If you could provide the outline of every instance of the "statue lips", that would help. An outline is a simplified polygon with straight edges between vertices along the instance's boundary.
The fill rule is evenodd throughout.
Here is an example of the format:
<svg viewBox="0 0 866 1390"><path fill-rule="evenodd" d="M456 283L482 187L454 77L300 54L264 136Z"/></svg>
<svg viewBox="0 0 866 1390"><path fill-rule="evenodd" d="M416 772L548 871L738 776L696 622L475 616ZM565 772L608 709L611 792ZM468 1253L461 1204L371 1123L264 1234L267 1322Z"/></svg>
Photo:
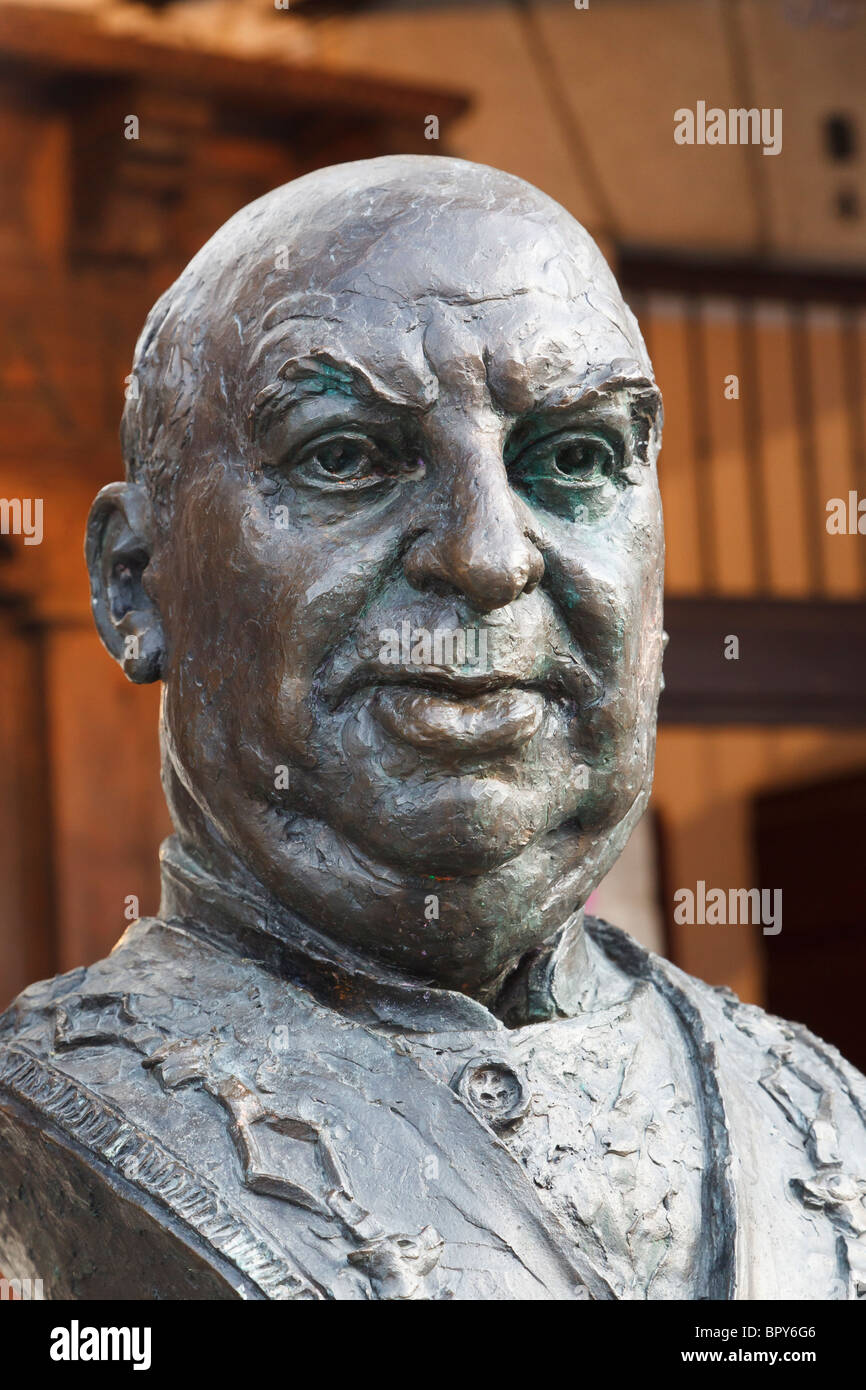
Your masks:
<svg viewBox="0 0 866 1390"><path fill-rule="evenodd" d="M387 684L376 691L371 711L388 733L422 751L479 756L490 755L517 748L528 742L539 728L543 717L545 697L540 690L509 685L470 695L455 687L449 690L440 686L425 687L414 684Z"/></svg>
<svg viewBox="0 0 866 1390"><path fill-rule="evenodd" d="M492 756L513 751L527 744L540 728L548 702L572 712L595 705L602 691L601 683L580 658L572 657L533 670L531 662L515 662L512 668L482 675L471 675L439 668L397 668L369 660L333 668L323 680L326 704L334 712L353 697L361 697L378 723L391 737L426 752L448 758Z"/></svg>

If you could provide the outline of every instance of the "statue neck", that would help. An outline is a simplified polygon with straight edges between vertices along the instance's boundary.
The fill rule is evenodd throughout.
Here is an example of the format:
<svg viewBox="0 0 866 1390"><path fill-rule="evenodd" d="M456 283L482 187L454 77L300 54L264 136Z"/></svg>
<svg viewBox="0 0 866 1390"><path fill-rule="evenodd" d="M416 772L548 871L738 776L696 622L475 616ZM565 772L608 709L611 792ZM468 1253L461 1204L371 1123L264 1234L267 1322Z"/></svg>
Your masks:
<svg viewBox="0 0 866 1390"><path fill-rule="evenodd" d="M176 836L164 841L161 851L162 897L159 916L165 920L182 922L218 946L260 961L279 974L300 981L325 1003L362 1021L417 1031L468 1030L493 1031L575 1014L587 1006L594 993L594 973L581 912L573 914L551 941L526 953L492 990L476 997L436 986L429 981L404 975L327 936L270 896L242 868L224 877L205 867L195 853L183 848Z"/></svg>
<svg viewBox="0 0 866 1390"><path fill-rule="evenodd" d="M596 879L600 845L582 843L575 831L550 836L505 864L482 873L444 880L411 880L368 859L323 822L306 822L303 833L289 841L277 875L271 862L255 863L255 844L243 861L230 849L169 768L165 783L177 835L164 852L170 884L162 915L195 915L207 925L208 914L219 920L221 940L230 942L232 930L271 949L276 942L296 974L301 956L343 965L352 974L470 999L510 1025L576 1012L592 974L584 936L582 907ZM184 877L182 914L171 883ZM232 904L245 904L243 923Z"/></svg>

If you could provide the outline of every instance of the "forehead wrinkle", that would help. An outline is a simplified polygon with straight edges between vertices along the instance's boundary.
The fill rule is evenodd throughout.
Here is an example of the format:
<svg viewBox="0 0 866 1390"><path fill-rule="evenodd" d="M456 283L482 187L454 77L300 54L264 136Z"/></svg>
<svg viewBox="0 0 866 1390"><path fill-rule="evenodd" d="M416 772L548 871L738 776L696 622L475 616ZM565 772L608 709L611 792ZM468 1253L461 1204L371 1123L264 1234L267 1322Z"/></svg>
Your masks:
<svg viewBox="0 0 866 1390"><path fill-rule="evenodd" d="M471 403L477 406L491 401L487 365L489 350L484 340L485 325L483 319L471 314L460 314L459 308L468 309L470 305L448 303L437 296L437 312L431 313L422 336L422 349L425 360L441 386L455 402Z"/></svg>
<svg viewBox="0 0 866 1390"><path fill-rule="evenodd" d="M301 346L300 333L292 330L320 331L323 341L318 345L325 351L329 346L336 358L341 355L345 338L362 330L365 342L383 342L383 335L389 335L392 342L412 346L422 327L421 317L405 298L374 296L360 290L333 286L329 291L309 287L273 296L273 287L266 287L262 296L267 302L260 305L253 326L254 338L249 361L254 370L272 350L278 349L289 336ZM408 350L403 354L407 368L416 372L424 371L419 349L415 348L415 362Z"/></svg>
<svg viewBox="0 0 866 1390"><path fill-rule="evenodd" d="M297 323L309 323L320 327L324 325L331 327L339 327L339 319L335 316L328 316L318 312L312 312L305 314L296 312L281 318L276 316L272 319L270 314L264 319L263 330L257 338L249 356L249 367L253 372L268 355L271 350L279 348L285 338L287 326Z"/></svg>
<svg viewBox="0 0 866 1390"><path fill-rule="evenodd" d="M479 305L506 303L531 295L545 295L557 304L577 302L582 296L578 294L568 295L540 286L531 285L511 287L502 291L479 292L468 289L449 289L440 287L412 292L412 303L424 309L442 306L449 308L472 308ZM363 290L365 297L384 303L405 303L405 291L393 289L365 275L364 280L370 285L383 291L383 295L375 296Z"/></svg>

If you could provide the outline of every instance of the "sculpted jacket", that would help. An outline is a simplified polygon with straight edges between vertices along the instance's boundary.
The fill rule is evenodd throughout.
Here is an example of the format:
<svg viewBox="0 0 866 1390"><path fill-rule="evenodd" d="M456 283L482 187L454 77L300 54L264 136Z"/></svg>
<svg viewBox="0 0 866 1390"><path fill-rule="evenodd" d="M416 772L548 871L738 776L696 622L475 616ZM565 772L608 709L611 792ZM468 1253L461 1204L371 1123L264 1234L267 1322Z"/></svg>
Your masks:
<svg viewBox="0 0 866 1390"><path fill-rule="evenodd" d="M135 922L107 960L27 989L0 1019L0 1268L7 1277L42 1277L48 1298L435 1299L838 1299L866 1297L866 1082L835 1050L808 1033L687 976L608 924L573 922L554 946L524 962L494 1013L465 995L420 986L360 960L241 890L217 882L170 840L163 849L164 892L160 918Z"/></svg>

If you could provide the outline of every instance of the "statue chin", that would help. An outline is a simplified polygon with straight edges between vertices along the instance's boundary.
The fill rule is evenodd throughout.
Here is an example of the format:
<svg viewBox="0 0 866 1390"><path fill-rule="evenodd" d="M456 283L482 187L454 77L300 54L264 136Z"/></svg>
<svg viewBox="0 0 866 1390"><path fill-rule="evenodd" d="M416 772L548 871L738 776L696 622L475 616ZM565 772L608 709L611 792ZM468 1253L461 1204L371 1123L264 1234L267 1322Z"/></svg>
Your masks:
<svg viewBox="0 0 866 1390"><path fill-rule="evenodd" d="M620 794L604 777L588 792L584 761L568 746L551 741L524 761L517 757L481 761L448 770L429 761L401 764L372 755L369 749L356 750L347 770L328 748L313 770L298 769L286 815L299 809L312 818L325 821L372 859L407 877L434 875L451 878L484 873L517 859L532 845L575 818L602 830L612 828L627 808L619 806Z"/></svg>
<svg viewBox="0 0 866 1390"><path fill-rule="evenodd" d="M340 811L334 826L368 854L402 874L426 876L431 873L451 878L480 874L510 862L569 815L550 803L550 792L545 787L543 796L514 786L508 781L493 776L467 777L449 779L410 798L396 790L392 801L387 798L379 807L379 816L360 817Z"/></svg>

